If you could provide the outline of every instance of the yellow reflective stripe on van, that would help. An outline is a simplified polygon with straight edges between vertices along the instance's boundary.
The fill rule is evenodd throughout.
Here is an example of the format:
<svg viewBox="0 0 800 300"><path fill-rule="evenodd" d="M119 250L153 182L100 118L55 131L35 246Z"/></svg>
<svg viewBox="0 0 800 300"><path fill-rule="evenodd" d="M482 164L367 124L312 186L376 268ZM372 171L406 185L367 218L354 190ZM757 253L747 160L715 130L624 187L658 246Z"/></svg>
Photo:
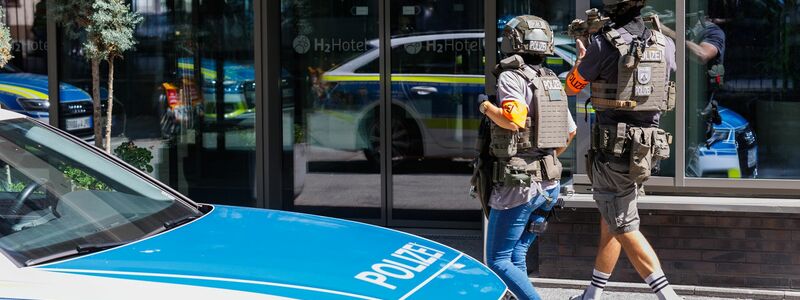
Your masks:
<svg viewBox="0 0 800 300"><path fill-rule="evenodd" d="M204 78L207 79L216 79L216 71L206 68L201 68L201 72ZM178 63L178 67L181 69L188 70L194 70L194 65L190 63Z"/></svg>
<svg viewBox="0 0 800 300"><path fill-rule="evenodd" d="M472 84L485 84L485 78L481 77L469 77L447 76L423 76L401 75L392 75L391 80L395 82L415 82L438 83L449 83ZM328 82L371 82L380 80L380 75L323 75L321 80Z"/></svg>
<svg viewBox="0 0 800 300"><path fill-rule="evenodd" d="M577 106L576 109L577 113L595 113L595 109L590 106L588 109L588 111L585 107L581 106Z"/></svg>
<svg viewBox="0 0 800 300"><path fill-rule="evenodd" d="M47 94L28 88L12 85L4 84L0 84L0 92L4 92L16 95L22 98L33 99L40 99L45 100L49 99Z"/></svg>
<svg viewBox="0 0 800 300"><path fill-rule="evenodd" d="M323 75L322 78L323 81L332 82L364 82L379 81L380 79L379 75Z"/></svg>
<svg viewBox="0 0 800 300"><path fill-rule="evenodd" d="M547 57L546 60L546 64L551 65L561 65L565 63L564 59L559 57Z"/></svg>

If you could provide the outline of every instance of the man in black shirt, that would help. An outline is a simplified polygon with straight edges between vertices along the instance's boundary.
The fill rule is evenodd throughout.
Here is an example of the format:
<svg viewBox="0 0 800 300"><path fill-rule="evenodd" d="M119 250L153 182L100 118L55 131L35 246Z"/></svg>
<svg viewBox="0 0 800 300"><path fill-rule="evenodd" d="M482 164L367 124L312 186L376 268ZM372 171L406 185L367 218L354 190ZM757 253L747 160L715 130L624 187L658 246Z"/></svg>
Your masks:
<svg viewBox="0 0 800 300"><path fill-rule="evenodd" d="M592 131L592 146L589 155L587 172L592 182L593 196L602 217L600 242L591 283L583 293L570 299L589 300L599 299L619 257L620 251L624 250L640 276L649 284L659 299L679 299L667 281L654 250L639 230L639 218L637 204L639 187L649 177L650 171L657 160L669 157L669 134L658 128L661 114L674 106L674 84L669 81L669 70L676 70L674 42L657 31L648 29L639 13L645 0L604 0L605 10L612 22L590 38L577 40L578 60L567 79L567 94L576 94L591 82L592 88L591 102L596 111L596 123Z"/></svg>

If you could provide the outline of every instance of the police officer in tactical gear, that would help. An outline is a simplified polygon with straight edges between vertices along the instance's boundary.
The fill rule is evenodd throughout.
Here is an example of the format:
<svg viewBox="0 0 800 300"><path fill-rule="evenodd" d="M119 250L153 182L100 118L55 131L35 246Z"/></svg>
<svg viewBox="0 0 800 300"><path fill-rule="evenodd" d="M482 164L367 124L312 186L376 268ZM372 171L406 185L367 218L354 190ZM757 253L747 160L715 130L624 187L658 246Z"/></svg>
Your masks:
<svg viewBox="0 0 800 300"><path fill-rule="evenodd" d="M544 232L548 216L558 200L562 167L557 157L564 151L576 132L576 126L569 111L567 96L557 75L541 65L547 55L553 55L553 34L548 22L535 16L525 15L510 20L504 29L501 51L508 56L500 62L495 71L497 78L497 104L482 98L479 108L489 119L490 150L493 159L491 176L493 187L488 198L489 214L487 241L487 264L501 277L518 299L541 299L529 280L525 260L528 249L538 235Z"/></svg>
<svg viewBox="0 0 800 300"><path fill-rule="evenodd" d="M660 299L679 299L668 283L655 253L646 239L639 231L639 218L637 204L639 187L647 180L653 167L669 156L670 135L658 127L661 114L674 108L675 84L669 80L670 69L675 70L675 44L658 30L648 28L640 13L645 0L604 0L604 11L611 21L587 39L577 39L578 60L567 78L567 94L575 94L591 83L591 102L596 112L596 121L591 132L591 149L587 156L587 174L592 182L593 196L602 217L600 242L591 283L583 293L570 299L599 299L619 257L620 249L624 250L640 276L648 283Z"/></svg>

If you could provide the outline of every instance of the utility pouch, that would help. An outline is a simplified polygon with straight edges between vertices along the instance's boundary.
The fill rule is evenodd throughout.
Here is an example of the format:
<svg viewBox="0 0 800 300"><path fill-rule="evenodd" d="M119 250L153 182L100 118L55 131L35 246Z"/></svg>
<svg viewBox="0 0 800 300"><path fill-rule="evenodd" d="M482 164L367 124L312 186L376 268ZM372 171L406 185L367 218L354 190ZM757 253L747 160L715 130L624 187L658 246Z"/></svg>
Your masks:
<svg viewBox="0 0 800 300"><path fill-rule="evenodd" d="M666 111L671 111L675 108L676 102L676 84L673 80L668 82L667 91L667 103Z"/></svg>
<svg viewBox="0 0 800 300"><path fill-rule="evenodd" d="M626 148L626 141L628 140L628 136L627 124L623 123L618 123L616 129L612 147L611 151L615 157L620 157L623 155Z"/></svg>
<svg viewBox="0 0 800 300"><path fill-rule="evenodd" d="M560 161L555 156L551 155L547 155L540 160L542 169L543 179L550 180L560 180L562 172L562 165Z"/></svg>
<svg viewBox="0 0 800 300"><path fill-rule="evenodd" d="M529 116L526 120L526 126L524 129L520 129L519 133L517 135L517 151L524 151L529 149L533 147L532 143L535 139L535 131L532 127L532 121Z"/></svg>
<svg viewBox="0 0 800 300"><path fill-rule="evenodd" d="M631 135L631 150L629 175L631 179L640 184L647 180L651 176L653 153L653 135L655 131L661 129L655 128L650 128L634 127L630 129Z"/></svg>
<svg viewBox="0 0 800 300"><path fill-rule="evenodd" d="M653 135L653 160L667 160L670 156L670 146L672 138L671 135L662 129L657 129Z"/></svg>
<svg viewBox="0 0 800 300"><path fill-rule="evenodd" d="M517 157L515 157L510 159L508 163L505 167L503 173L504 176L503 181L503 185L509 187L525 187L530 186L532 178L530 173L533 171L537 171L529 167L525 160Z"/></svg>
<svg viewBox="0 0 800 300"><path fill-rule="evenodd" d="M508 158L517 154L518 135L514 132L501 127L493 123L491 125L491 137L490 150L492 155L499 158Z"/></svg>

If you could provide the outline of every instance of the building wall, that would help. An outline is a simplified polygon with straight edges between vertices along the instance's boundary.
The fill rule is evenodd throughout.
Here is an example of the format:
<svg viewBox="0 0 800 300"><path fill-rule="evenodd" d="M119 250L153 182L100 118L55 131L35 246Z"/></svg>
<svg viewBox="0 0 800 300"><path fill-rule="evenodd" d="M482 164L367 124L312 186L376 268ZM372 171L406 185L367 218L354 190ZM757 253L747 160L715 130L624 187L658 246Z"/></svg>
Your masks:
<svg viewBox="0 0 800 300"><path fill-rule="evenodd" d="M640 214L642 219L641 231L654 247L672 284L685 285L782 289L800 289L800 216L787 214L732 213L685 211L651 211L641 210ZM540 241L539 254L540 277L588 280L593 267L599 236L599 214L593 209L563 210L559 215L560 221L556 221ZM623 253L611 279L620 282L642 282L639 277Z"/></svg>

